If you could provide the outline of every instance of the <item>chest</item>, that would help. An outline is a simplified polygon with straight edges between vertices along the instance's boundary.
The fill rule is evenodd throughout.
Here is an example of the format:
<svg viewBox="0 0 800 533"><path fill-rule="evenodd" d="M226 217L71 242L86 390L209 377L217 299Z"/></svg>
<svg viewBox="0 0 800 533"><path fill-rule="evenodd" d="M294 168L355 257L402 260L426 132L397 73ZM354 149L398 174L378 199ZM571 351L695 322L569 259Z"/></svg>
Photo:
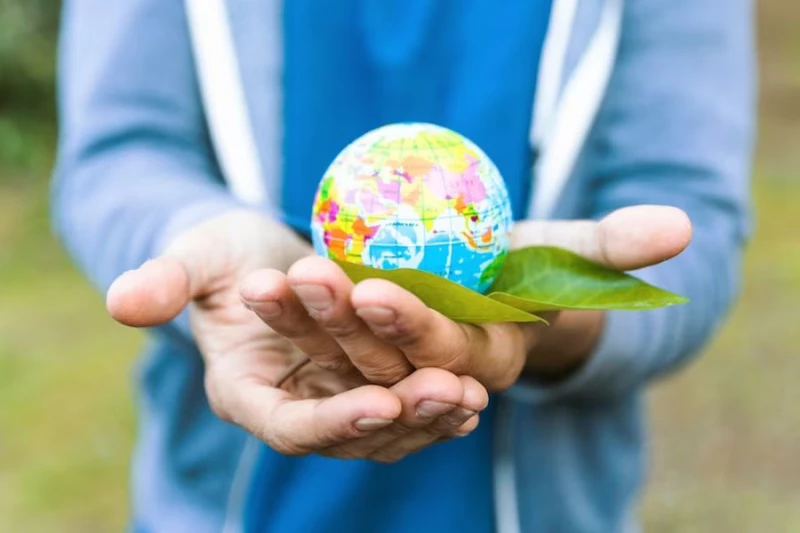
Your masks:
<svg viewBox="0 0 800 533"><path fill-rule="evenodd" d="M295 0L285 3L282 16L283 79L288 97L301 96L306 103L337 101L358 106L361 113L384 123L410 113L443 115L502 111L503 106L519 108L519 98L531 99L538 68L539 57L549 18L550 0L384 0L380 2L361 0L322 2L314 0Z"/></svg>
<svg viewBox="0 0 800 533"><path fill-rule="evenodd" d="M305 220L307 205L317 180L340 149L364 132L388 123L410 121L433 122L458 131L475 141L493 160L510 186L515 214L523 213L525 205L531 160L528 138L540 56L549 18L550 0L513 1L509 0L391 0L380 2L345 0L336 3L307 0L287 1L283 13L283 152L284 186L284 209Z"/></svg>

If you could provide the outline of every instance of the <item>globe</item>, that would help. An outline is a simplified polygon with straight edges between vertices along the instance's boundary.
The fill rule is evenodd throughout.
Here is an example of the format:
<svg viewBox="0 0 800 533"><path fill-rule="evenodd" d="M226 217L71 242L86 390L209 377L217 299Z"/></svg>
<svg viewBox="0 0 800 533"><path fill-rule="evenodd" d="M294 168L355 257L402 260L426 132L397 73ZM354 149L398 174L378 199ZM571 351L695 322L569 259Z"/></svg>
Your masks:
<svg viewBox="0 0 800 533"><path fill-rule="evenodd" d="M437 125L425 123L389 124L368 132L345 147L333 161L321 179L314 201L311 224L313 245L316 253L329 258L384 269L410 268L429 272L481 293L485 293L496 277L508 253L512 220L511 206L503 178L490 158L473 142L459 133Z"/></svg>

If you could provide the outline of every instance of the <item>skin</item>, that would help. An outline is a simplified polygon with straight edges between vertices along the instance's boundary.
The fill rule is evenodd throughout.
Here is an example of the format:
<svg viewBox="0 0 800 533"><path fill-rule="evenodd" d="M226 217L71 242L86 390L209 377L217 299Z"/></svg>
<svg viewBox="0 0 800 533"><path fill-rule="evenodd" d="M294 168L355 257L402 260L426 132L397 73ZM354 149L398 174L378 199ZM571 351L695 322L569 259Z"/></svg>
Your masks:
<svg viewBox="0 0 800 533"><path fill-rule="evenodd" d="M151 327L169 322L188 306L192 332L206 364L206 389L212 409L222 419L240 425L279 452L290 455L318 454L342 458L367 458L390 463L435 443L469 434L479 423L479 414L488 404L488 392L505 390L525 375L547 383L565 379L589 358L603 328L603 312L566 311L548 316L551 325L506 323L477 326L456 323L426 306L413 295L390 282L372 279L354 285L333 262L313 255L313 251L287 228L254 211L237 211L212 219L177 236L162 256L120 276L107 292L107 311L120 323L134 327ZM515 227L511 246L552 245L564 247L611 268L631 270L659 263L679 254L691 241L691 222L681 210L660 206L638 206L618 210L600 221L520 222ZM312 360L281 384L280 379L307 357Z"/></svg>

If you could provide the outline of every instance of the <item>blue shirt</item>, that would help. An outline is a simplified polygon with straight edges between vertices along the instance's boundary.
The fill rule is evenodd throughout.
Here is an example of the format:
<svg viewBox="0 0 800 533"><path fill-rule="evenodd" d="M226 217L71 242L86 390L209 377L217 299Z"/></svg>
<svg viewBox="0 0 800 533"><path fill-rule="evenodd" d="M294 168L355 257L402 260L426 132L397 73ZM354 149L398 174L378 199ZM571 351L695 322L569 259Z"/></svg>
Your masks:
<svg viewBox="0 0 800 533"><path fill-rule="evenodd" d="M409 121L433 122L460 132L475 141L495 163L507 182L515 217L522 217L526 206L532 162L528 137L540 53L547 26L551 0L463 0L401 0L320 2L301 0L284 4L285 55L284 80L284 179L282 185L282 204L286 220L299 229L307 232L315 189L324 172L340 150L370 129L389 123Z"/></svg>
<svg viewBox="0 0 800 533"><path fill-rule="evenodd" d="M516 218L524 213L530 180L531 157L528 138L539 57L549 16L550 0L519 2L515 0L403 0L318 2L309 0L285 2L284 176L281 199L285 220L304 234L308 232L313 196L325 169L344 146L368 130L390 122L425 121L447 126L471 138L491 157L506 180ZM264 447L249 503L249 531L290 533L379 531L389 533L458 531L462 533L493 531L494 525L492 477L492 436L493 410L482 413L480 426L471 436L423 451L391 466L365 461L345 461L314 457L298 459L283 457Z"/></svg>

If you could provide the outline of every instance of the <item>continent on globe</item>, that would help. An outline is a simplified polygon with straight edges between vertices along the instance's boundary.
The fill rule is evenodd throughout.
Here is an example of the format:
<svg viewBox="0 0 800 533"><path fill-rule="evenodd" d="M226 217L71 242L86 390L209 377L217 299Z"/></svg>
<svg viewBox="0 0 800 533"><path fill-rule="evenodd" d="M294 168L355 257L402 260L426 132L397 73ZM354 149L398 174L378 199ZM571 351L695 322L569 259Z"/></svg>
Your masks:
<svg viewBox="0 0 800 533"><path fill-rule="evenodd" d="M388 125L372 130L345 147L328 168L320 182L314 202L311 228L314 248L318 255L381 269L413 268L433 273L483 294L492 284L508 253L512 220L511 206L504 181L495 165L483 151L467 138L447 128L427 123L402 123Z"/></svg>

